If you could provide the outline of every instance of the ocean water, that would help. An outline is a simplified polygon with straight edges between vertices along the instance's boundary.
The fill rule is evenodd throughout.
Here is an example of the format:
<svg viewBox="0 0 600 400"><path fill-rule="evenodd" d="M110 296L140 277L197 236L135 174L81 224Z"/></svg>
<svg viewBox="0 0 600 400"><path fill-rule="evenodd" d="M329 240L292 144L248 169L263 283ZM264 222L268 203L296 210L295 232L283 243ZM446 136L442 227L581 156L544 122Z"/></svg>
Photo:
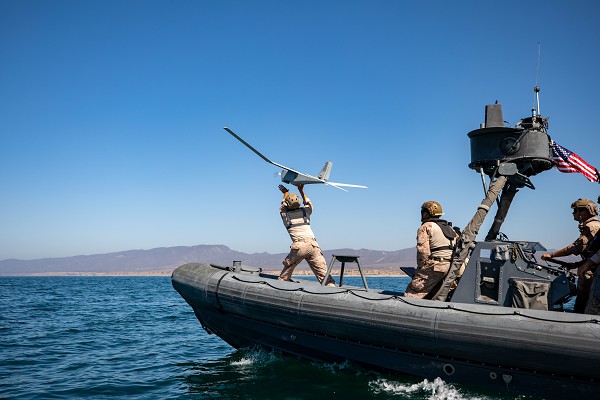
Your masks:
<svg viewBox="0 0 600 400"><path fill-rule="evenodd" d="M0 399L286 399L292 400L335 399L512 399L516 397L492 395L446 383L440 379L430 381L391 374L387 375L363 369L349 363L339 364L315 363L285 356L276 352L257 349L233 349L216 336L207 334L201 327L191 309L172 287L169 277L0 277ZM406 286L408 278L379 277L367 279L369 286L375 288L400 289ZM345 278L345 284L360 284L360 278Z"/></svg>

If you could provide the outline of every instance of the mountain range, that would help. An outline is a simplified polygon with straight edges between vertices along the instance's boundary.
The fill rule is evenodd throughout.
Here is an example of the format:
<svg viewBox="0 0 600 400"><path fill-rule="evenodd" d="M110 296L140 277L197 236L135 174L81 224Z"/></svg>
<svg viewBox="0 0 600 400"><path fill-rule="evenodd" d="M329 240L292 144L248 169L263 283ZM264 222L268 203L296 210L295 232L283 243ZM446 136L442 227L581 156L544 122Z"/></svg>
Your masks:
<svg viewBox="0 0 600 400"><path fill-rule="evenodd" d="M243 265L260 267L265 271L279 271L282 267L281 262L287 253L272 254L264 252L251 254L235 251L224 245L197 245L155 248L147 250L131 250L119 252L58 258L48 258L29 260L9 259L0 261L0 275L10 275L95 274L168 274L177 267L186 263L195 262L209 263L227 266L231 266L234 260L242 261ZM364 249L337 249L324 251L325 259L330 262L332 254L341 255L358 255L363 271L367 272L400 273L399 266L416 266L416 251L414 247L393 251L383 251ZM309 269L305 261L297 267L297 272ZM347 270L353 267L349 264Z"/></svg>

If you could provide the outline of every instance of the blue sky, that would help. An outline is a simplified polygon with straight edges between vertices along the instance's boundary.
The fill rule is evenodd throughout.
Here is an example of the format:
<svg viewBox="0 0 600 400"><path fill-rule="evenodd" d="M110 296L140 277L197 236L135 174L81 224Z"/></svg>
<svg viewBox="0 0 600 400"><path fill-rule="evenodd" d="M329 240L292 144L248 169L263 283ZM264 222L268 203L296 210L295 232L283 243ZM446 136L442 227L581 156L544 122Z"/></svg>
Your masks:
<svg viewBox="0 0 600 400"><path fill-rule="evenodd" d="M593 1L289 1L60 1L0 0L0 258L30 259L201 244L222 244L243 252L287 252L290 240L279 218L278 168L264 162L221 129L227 125L273 160L304 172L317 173L325 161L333 161L331 180L368 185L347 193L322 185L306 187L315 205L312 227L323 249L341 248L395 250L414 246L421 203L434 198L441 203L448 219L463 228L483 197L480 177L466 166L470 161L468 133L484 121L484 105L499 101L511 126L530 114L534 101L538 47L542 43L538 83L541 87L541 112L549 118L551 138L600 168L597 95L600 91L600 3ZM600 187L578 174L563 174L554 169L532 178L537 190L521 189L501 230L513 240L538 240L550 247L562 247L579 235L571 216L570 203L579 197L598 198ZM483 239L491 222L491 214L479 233Z"/></svg>

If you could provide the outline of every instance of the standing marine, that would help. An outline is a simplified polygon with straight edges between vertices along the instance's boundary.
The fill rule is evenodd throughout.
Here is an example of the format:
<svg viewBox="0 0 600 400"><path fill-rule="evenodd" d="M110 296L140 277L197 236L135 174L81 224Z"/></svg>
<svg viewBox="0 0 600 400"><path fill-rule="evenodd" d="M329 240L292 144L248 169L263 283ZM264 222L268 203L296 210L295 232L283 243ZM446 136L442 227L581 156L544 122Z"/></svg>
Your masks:
<svg viewBox="0 0 600 400"><path fill-rule="evenodd" d="M561 249L551 253L546 253L541 256L542 260L573 255L580 255L585 263L579 265L575 264L573 268L578 267L577 297L574 306L574 313L584 313L589 296L590 290L592 283L593 273L589 268L589 264L585 262L593 253L586 248L588 244L600 230L600 222L597 217L599 212L597 206L593 201L586 199L578 199L570 205L573 210L573 219L578 222L578 226L580 234L578 238L571 244Z"/></svg>
<svg viewBox="0 0 600 400"><path fill-rule="evenodd" d="M284 195L280 208L280 215L285 226L292 241L290 248L290 252L282 262L284 267L278 279L286 281L290 281L295 268L302 260L306 260L319 282L322 282L327 272L327 267L325 259L319 246L310 225L310 217L313 211L313 206L311 201L304 193L303 189L304 185L299 185L298 189L302 198L303 205L300 204L300 198L295 194L290 193L283 185L279 185L280 190ZM327 282L327 286L336 286L334 281L330 276Z"/></svg>
<svg viewBox="0 0 600 400"><path fill-rule="evenodd" d="M421 220L422 224L417 231L417 268L411 281L406 290L404 295L408 297L425 298L431 298L436 292L439 286L443 281L449 269L454 246L456 241L457 235L455 231L447 221L440 219L443 214L441 205L435 201L426 201L421 207Z"/></svg>
<svg viewBox="0 0 600 400"><path fill-rule="evenodd" d="M600 230L598 230L592 239L588 243L586 246L586 252L591 255L578 267L578 274L585 275L593 274L592 281L587 302L585 306L584 313L587 314L600 315L600 268L597 267L600 263ZM598 198L598 203L600 203L600 195Z"/></svg>

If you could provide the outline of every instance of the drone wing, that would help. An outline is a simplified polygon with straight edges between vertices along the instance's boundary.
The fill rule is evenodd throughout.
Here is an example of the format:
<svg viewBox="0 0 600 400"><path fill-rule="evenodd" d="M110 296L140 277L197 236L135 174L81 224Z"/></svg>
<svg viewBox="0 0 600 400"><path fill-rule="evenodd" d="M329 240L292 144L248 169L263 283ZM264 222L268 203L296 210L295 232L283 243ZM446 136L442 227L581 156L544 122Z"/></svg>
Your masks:
<svg viewBox="0 0 600 400"><path fill-rule="evenodd" d="M345 187L364 188L368 188L367 186L354 184L339 183L326 181L324 183L330 184L331 185Z"/></svg>
<svg viewBox="0 0 600 400"><path fill-rule="evenodd" d="M300 175L307 175L297 171L296 171L288 167L282 165L278 163L272 161L265 156L248 143L243 139L227 127L224 127L224 129L251 150L265 161L271 164L286 170L294 172Z"/></svg>

